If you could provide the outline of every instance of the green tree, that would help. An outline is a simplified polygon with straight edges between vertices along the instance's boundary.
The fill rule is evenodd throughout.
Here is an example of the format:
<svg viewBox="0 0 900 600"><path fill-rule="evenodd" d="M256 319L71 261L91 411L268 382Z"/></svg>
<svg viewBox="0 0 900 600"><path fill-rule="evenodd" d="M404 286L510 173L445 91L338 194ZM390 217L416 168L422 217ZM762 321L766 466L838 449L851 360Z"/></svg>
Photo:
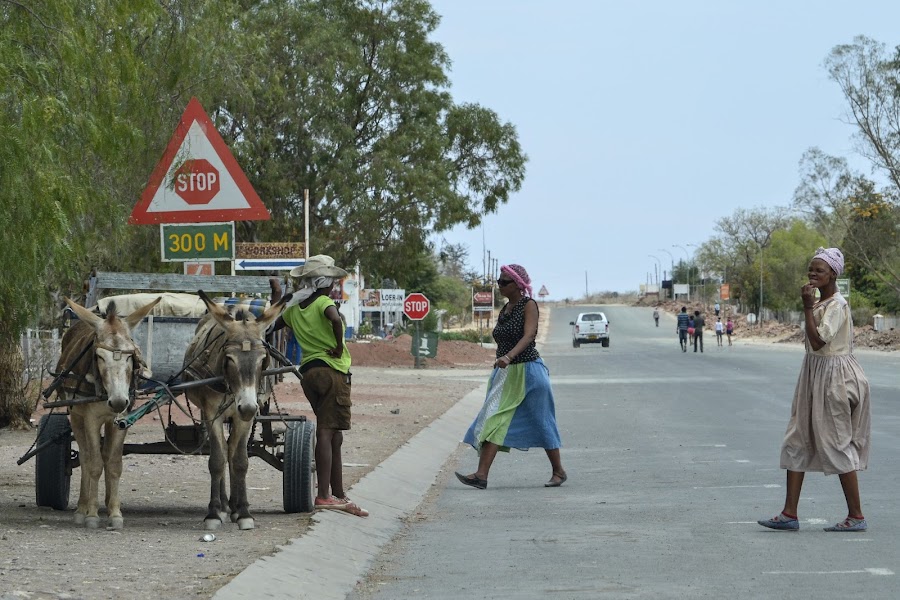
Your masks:
<svg viewBox="0 0 900 600"><path fill-rule="evenodd" d="M301 234L303 190L309 190L312 253L328 253L344 264L361 263L365 274L392 274L416 268L429 236L458 224L478 226L483 215L495 211L523 182L525 159L514 128L485 106L454 103L449 93L449 60L443 48L430 38L440 19L426 0L321 0L317 1L275 0L255 3L237 22L247 44L241 58L247 93L230 97L223 106L226 134L245 163L251 180L274 214L271 222L242 224L247 237L295 239Z"/></svg>
<svg viewBox="0 0 900 600"><path fill-rule="evenodd" d="M36 0L28 3L0 0L0 117L0 234L5 248L16 250L0 253L0 401L0 425L27 426L30 410L19 389L18 336L48 306L53 290L81 289L80 281L91 266L125 268L147 256L147 246L133 252L133 231L125 227L127 216L160 153L171 130L170 112L183 109L183 95L190 84L210 75L203 70L226 45L213 43L219 33L228 32L227 4L209 1L174 1L163 4L150 0L84 2L80 0Z"/></svg>
<svg viewBox="0 0 900 600"><path fill-rule="evenodd" d="M808 265L816 248L825 244L825 239L817 230L797 218L788 228L774 232L765 256L766 272L768 279L765 295L767 308L783 313L802 309L800 294L800 288L807 280Z"/></svg>

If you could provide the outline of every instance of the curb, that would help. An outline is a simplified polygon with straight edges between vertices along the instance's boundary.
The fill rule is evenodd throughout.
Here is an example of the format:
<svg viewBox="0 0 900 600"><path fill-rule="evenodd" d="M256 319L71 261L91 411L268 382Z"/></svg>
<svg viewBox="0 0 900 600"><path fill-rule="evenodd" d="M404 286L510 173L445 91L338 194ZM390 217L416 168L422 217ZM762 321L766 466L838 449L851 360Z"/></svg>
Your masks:
<svg viewBox="0 0 900 600"><path fill-rule="evenodd" d="M216 592L213 598L217 600L270 599L296 600L306 598L344 600L366 574L383 546L390 542L403 525L403 519L419 506L447 460L459 446L461 437L484 400L486 384L468 394L410 440L351 488L349 492L353 500L370 511L370 517L361 518L337 511L319 511L313 515L310 532L279 548L277 554L261 558Z"/></svg>

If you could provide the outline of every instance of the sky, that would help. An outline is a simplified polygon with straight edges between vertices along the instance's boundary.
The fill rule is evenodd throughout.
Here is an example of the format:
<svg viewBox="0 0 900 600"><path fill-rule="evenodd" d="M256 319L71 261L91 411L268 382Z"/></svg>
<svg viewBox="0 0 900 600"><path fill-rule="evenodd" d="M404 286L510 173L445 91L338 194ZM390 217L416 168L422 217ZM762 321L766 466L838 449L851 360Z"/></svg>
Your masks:
<svg viewBox="0 0 900 600"><path fill-rule="evenodd" d="M432 38L443 46L451 59L451 92L456 103L473 102L494 110L502 120L514 124L528 159L523 187L476 229L457 228L434 236L434 244L464 244L469 250L469 265L481 274L487 252L501 264L519 263L529 271L536 295L544 285L551 299L577 298L603 291L634 292L654 274L692 256L695 248L716 235L716 222L740 209L790 207L799 179L798 162L811 146L848 159L852 167L868 174L870 167L857 153L844 99L822 65L832 48L861 34L893 47L900 44L900 1L750 1L431 0L442 21Z"/></svg>

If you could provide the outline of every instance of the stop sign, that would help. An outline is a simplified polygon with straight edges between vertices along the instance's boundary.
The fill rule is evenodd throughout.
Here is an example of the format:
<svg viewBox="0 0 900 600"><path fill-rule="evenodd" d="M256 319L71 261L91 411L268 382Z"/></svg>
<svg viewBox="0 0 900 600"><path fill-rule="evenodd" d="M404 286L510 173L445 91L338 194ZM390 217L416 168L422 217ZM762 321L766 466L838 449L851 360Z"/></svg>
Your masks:
<svg viewBox="0 0 900 600"><path fill-rule="evenodd" d="M174 189L177 195L190 205L204 205L209 203L220 190L220 179L218 170L206 159L188 159L175 172Z"/></svg>
<svg viewBox="0 0 900 600"><path fill-rule="evenodd" d="M420 293L411 293L404 299L403 306L403 313L411 320L422 320L428 313L430 309L430 303L427 297Z"/></svg>

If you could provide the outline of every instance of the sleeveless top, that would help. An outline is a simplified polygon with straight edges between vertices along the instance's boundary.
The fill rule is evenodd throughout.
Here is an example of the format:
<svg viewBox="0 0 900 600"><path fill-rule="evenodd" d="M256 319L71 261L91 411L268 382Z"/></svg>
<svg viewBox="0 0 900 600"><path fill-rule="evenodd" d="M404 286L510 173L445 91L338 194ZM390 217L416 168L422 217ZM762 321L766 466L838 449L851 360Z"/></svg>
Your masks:
<svg viewBox="0 0 900 600"><path fill-rule="evenodd" d="M507 355L524 336L525 314L525 305L534 299L523 297L514 305L507 303L501 311L492 334L493 338L497 344L497 358ZM541 358L533 340L529 346L512 360L512 364L529 362Z"/></svg>

